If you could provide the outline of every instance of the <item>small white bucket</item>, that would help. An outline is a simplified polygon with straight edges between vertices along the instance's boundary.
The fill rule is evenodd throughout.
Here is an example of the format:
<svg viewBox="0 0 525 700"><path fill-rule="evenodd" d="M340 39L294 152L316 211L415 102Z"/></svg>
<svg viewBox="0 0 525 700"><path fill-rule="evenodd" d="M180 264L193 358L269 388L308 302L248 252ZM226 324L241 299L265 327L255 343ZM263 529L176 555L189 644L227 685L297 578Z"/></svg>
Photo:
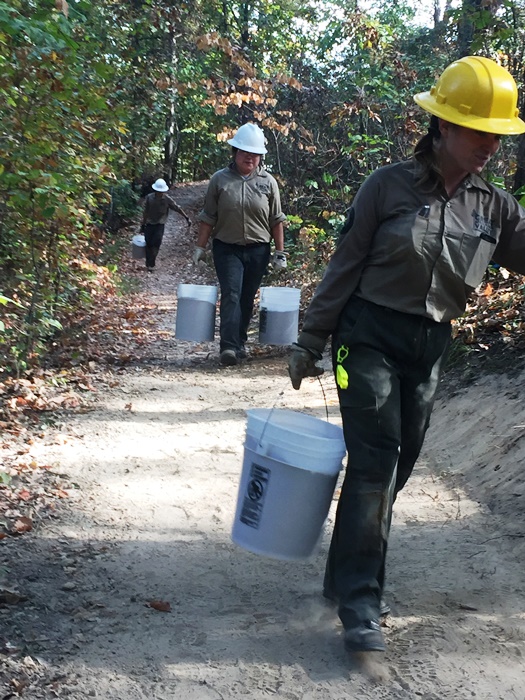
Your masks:
<svg viewBox="0 0 525 700"><path fill-rule="evenodd" d="M232 536L233 541L249 551L278 559L295 560L307 558L313 552L322 532L322 528L328 514L334 490L346 451L342 428L305 414L282 409L253 409L248 412L244 457Z"/></svg>
<svg viewBox="0 0 525 700"><path fill-rule="evenodd" d="M260 287L259 340L260 344L279 345L290 345L297 340L298 330L300 296L301 290L297 288L283 287Z"/></svg>
<svg viewBox="0 0 525 700"><path fill-rule="evenodd" d="M142 259L146 257L146 253L145 249L146 243L145 238L142 234L138 234L133 237L131 243L131 250L133 259Z"/></svg>
<svg viewBox="0 0 525 700"><path fill-rule="evenodd" d="M215 333L215 322L217 295L217 287L212 285L179 284L177 290L177 307L175 335L176 339L200 342L213 341Z"/></svg>

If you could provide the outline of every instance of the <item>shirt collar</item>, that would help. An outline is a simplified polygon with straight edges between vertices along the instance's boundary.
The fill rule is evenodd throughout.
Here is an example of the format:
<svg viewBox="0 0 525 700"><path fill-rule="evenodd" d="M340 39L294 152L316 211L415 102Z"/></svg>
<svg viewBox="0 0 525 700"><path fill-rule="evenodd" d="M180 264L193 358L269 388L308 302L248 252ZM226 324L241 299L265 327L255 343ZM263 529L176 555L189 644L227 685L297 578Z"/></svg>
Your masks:
<svg viewBox="0 0 525 700"><path fill-rule="evenodd" d="M490 185L481 177L475 174L468 174L463 183L465 189L475 188L480 189L488 193L492 192L491 191Z"/></svg>

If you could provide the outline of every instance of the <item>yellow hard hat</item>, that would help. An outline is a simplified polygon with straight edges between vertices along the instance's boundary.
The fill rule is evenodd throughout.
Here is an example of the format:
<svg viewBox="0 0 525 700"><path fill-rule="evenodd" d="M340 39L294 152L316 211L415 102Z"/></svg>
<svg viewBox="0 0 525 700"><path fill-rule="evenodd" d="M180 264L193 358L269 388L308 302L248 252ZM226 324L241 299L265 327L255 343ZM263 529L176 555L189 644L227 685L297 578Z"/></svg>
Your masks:
<svg viewBox="0 0 525 700"><path fill-rule="evenodd" d="M501 135L519 134L525 132L525 122L519 118L517 104L518 96L516 84L510 73L491 59L475 56L467 56L452 63L445 69L435 85L427 92L420 93L414 96L415 102L426 111L449 122L472 129Z"/></svg>

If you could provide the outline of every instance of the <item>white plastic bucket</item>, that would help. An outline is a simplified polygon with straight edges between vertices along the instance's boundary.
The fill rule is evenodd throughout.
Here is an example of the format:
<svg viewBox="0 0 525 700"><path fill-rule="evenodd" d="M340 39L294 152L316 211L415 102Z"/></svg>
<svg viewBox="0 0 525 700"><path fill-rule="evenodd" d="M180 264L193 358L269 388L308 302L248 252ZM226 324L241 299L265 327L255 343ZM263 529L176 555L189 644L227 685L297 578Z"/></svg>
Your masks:
<svg viewBox="0 0 525 700"><path fill-rule="evenodd" d="M232 530L232 540L249 551L278 559L295 560L306 558L312 554L319 539L329 510L334 490L346 450L341 427L304 414L283 409L253 409L248 412L245 447L235 518Z"/></svg>
<svg viewBox="0 0 525 700"><path fill-rule="evenodd" d="M215 322L217 295L217 287L212 285L179 284L177 290L177 307L175 335L176 339L198 342L213 341L215 333Z"/></svg>
<svg viewBox="0 0 525 700"><path fill-rule="evenodd" d="M260 287L259 340L260 344L279 345L290 345L296 341L298 333L299 309L301 290L297 288L283 287Z"/></svg>
<svg viewBox="0 0 525 700"><path fill-rule="evenodd" d="M131 250L133 259L141 259L145 258L146 254L145 248L146 244L145 238L142 234L138 234L133 237L131 243Z"/></svg>

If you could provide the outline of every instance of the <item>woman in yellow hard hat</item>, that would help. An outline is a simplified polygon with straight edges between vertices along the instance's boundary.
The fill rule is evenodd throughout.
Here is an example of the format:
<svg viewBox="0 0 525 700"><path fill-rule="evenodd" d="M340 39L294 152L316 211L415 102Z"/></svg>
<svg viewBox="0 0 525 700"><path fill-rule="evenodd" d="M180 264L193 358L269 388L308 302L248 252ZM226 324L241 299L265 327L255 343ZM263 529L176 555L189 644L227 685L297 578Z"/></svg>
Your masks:
<svg viewBox="0 0 525 700"><path fill-rule="evenodd" d="M348 651L383 651L385 647L379 620L388 607L382 600L386 555L393 501L408 479L420 452L429 421L438 382L450 342L450 321L463 313L470 293L479 285L490 260L525 275L525 211L512 196L480 177L482 170L499 148L500 135L525 133L525 123L518 117L516 85L510 73L490 59L468 56L449 65L431 90L414 96L417 103L432 116L428 133L418 142L412 159L380 168L366 179L353 201L341 240L305 315L303 326L288 363L293 387L299 389L302 379L322 373L315 360L320 360L328 337L332 336L332 354L349 462L337 509L336 521L325 572L324 595L337 602Z"/></svg>

